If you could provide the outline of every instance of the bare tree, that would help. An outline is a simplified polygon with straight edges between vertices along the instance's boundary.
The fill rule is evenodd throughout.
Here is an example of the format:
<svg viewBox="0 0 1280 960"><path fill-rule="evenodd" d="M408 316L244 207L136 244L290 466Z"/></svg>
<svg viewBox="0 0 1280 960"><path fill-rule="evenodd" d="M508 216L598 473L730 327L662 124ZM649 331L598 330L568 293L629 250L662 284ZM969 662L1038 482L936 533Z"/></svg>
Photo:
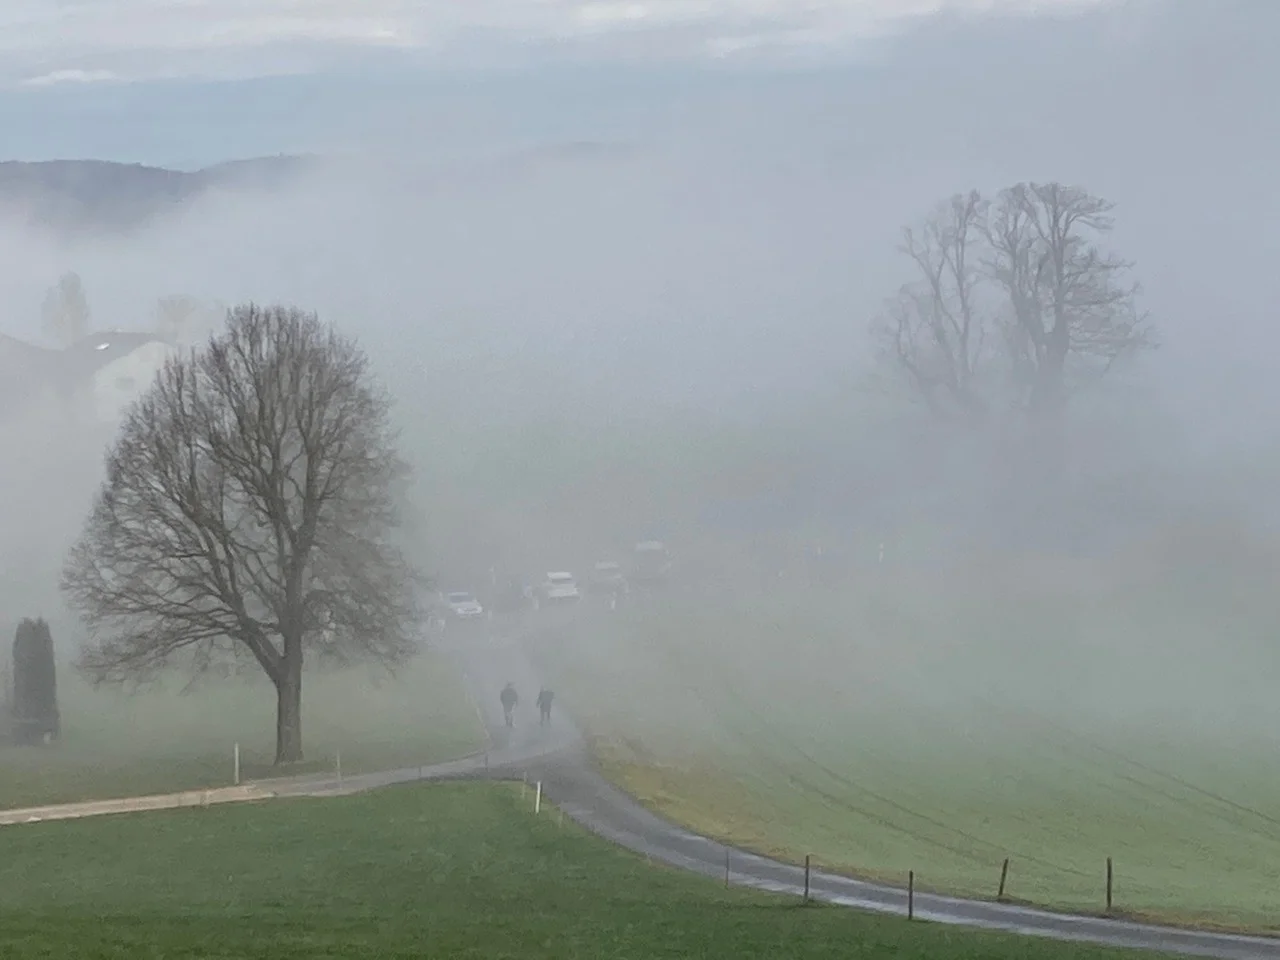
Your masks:
<svg viewBox="0 0 1280 960"><path fill-rule="evenodd" d="M959 194L940 204L918 227L905 229L900 250L912 259L918 278L902 288L873 326L887 357L904 373L911 387L936 415L979 419L985 416L990 405L981 385L985 362L989 359L988 322L980 303L980 246L987 204L976 190L966 195Z"/></svg>
<svg viewBox="0 0 1280 960"><path fill-rule="evenodd" d="M1112 204L1076 187L1053 184L1020 183L1003 191L992 208L986 227L989 254L984 268L1000 290L1007 307L1003 332L1015 386L1022 402L1035 414L1052 416L1060 412L1071 389L1102 377L1119 361L1156 344L1147 316L1136 308L1137 284L1127 280L1132 264L1100 249L1098 241L1113 229Z"/></svg>
<svg viewBox="0 0 1280 960"><path fill-rule="evenodd" d="M42 329L45 335L64 346L69 346L88 334L90 311L81 279L75 272L69 272L62 275L57 283L47 291L42 306Z"/></svg>
<svg viewBox="0 0 1280 960"><path fill-rule="evenodd" d="M277 693L276 762L302 759L301 703L304 659L325 662L373 661L394 668L415 650L419 577L393 543L406 468L396 453L387 397L368 380L368 360L356 346L309 314L290 308L246 305L230 312L226 330L201 349L167 363L148 393L132 407L107 458L107 475L84 530L66 563L61 585L91 632L78 665L95 684L144 680L163 667L180 666L200 674L238 657L252 659L271 680Z"/></svg>

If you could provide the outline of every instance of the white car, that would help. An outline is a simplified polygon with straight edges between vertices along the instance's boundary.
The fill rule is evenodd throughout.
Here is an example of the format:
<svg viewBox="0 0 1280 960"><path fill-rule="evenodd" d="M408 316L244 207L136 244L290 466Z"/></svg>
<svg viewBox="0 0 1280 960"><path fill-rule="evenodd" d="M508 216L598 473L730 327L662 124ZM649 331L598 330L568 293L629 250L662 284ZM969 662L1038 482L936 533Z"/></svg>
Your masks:
<svg viewBox="0 0 1280 960"><path fill-rule="evenodd" d="M444 598L450 616L455 619L462 620L470 620L479 618L483 616L484 610L482 606L473 595L467 592L455 591L446 594Z"/></svg>
<svg viewBox="0 0 1280 960"><path fill-rule="evenodd" d="M580 592L573 575L568 572L551 572L546 575L541 591L543 600L547 602L559 602L574 601L580 599Z"/></svg>

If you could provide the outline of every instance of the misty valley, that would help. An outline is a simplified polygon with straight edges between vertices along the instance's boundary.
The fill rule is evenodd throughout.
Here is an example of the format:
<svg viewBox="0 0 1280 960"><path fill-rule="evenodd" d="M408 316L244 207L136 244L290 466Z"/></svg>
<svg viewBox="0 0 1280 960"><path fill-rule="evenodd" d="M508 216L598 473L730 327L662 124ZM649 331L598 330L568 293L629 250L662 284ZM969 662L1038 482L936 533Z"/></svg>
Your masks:
<svg viewBox="0 0 1280 960"><path fill-rule="evenodd" d="M1263 214L1278 144L1261 49L1280 7L1101 3L1008 13L950 8L883 31L879 4L852 7L725 14L715 33L690 6L676 33L715 54L715 70L585 67L464 81L361 65L332 89L298 57L263 76L160 89L109 70L0 82L0 119L20 134L26 109L69 131L68 109L85 103L78 144L136 142L93 159L0 160L0 905L3 957L745 956L1118 957L1120 949L1226 958L1280 957L1280 604L1280 451L1271 413L1275 230ZM622 33L602 11L588 35L625 60L672 26L640 3ZM861 37L855 64L798 66L780 52L817 34ZM406 11L378 4L380 54L417 49ZM162 162L150 136L217 155L204 163ZM550 32L559 57L583 39L563 24Z"/></svg>

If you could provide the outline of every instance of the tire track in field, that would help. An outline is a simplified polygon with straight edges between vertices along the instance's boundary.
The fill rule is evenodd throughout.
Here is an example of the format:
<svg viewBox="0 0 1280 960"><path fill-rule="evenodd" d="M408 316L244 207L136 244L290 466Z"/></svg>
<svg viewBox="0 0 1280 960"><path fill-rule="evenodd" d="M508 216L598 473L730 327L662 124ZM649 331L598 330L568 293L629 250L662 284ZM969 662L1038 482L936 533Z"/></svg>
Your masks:
<svg viewBox="0 0 1280 960"><path fill-rule="evenodd" d="M989 861L974 851L915 831L875 811L852 803L847 796L838 795L797 777L792 769L776 758L776 752L762 751L759 745L764 741L772 741L780 746L782 753L796 753L793 743L781 740L773 725L767 723L753 710L747 710L756 727L755 735L745 730L726 728L724 732L742 745L755 766L771 769L786 782L817 795L837 810L853 814L887 830L969 861L988 865ZM663 645L663 660L672 668L672 675L689 675L689 665L676 655L673 646ZM686 686L711 714L723 716L725 710L711 706L706 697L708 682L702 680L698 687ZM711 691L722 704L737 699L729 690L729 684L722 678L715 682ZM859 787L857 791L901 808L906 813L923 818L949 832L957 831ZM982 844L979 838L967 838ZM739 701L740 708L744 707L746 701Z"/></svg>
<svg viewBox="0 0 1280 960"><path fill-rule="evenodd" d="M846 790L874 801L964 842L968 847L927 835L895 821L888 816L851 803L849 799L822 788L811 781L800 780L786 767L767 752L759 759L780 773L793 785L800 784L837 808L856 814L877 825L976 864L991 866L1010 856L1052 872L1079 878L1093 879L1093 874L1075 868L1054 863L995 842L937 819L861 784L818 760L792 737L782 734L762 716L760 712L730 686L722 672L714 682L721 701L750 716L759 732L779 746L783 753L797 756ZM672 657L672 648L666 647L667 659L680 669L676 675L689 675L689 664ZM751 746L744 733L735 732L736 738ZM760 751L754 748L750 753L759 755Z"/></svg>
<svg viewBox="0 0 1280 960"><path fill-rule="evenodd" d="M983 703L990 711L1009 716L1016 716L1021 723L1031 718L1042 727L1055 732L1059 738L1079 742L1078 753L1089 750L1126 765L1136 770L1172 784L1184 791L1209 802L1205 804L1197 804L1184 797L1130 774L1116 773L1112 775L1172 803L1201 811L1254 837L1262 837L1280 844L1280 819L1248 805L1212 791L1182 777L1133 758L1117 750L1100 744L1088 737L1061 724L1030 708L1015 712L990 703ZM1072 747L1062 744L1063 749L1070 751ZM1258 822L1250 824L1249 817Z"/></svg>

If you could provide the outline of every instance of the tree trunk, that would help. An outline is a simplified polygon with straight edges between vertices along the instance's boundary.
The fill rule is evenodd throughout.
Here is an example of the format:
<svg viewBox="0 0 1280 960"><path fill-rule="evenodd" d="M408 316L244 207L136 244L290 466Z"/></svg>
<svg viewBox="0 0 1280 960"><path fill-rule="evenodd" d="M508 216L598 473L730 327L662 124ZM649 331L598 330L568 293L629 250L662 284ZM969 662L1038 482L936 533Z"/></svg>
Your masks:
<svg viewBox="0 0 1280 960"><path fill-rule="evenodd" d="M300 657L295 660L287 660L283 666L283 674L277 685L278 704L277 709L277 722L276 765L301 761L303 759L301 717L302 685Z"/></svg>

